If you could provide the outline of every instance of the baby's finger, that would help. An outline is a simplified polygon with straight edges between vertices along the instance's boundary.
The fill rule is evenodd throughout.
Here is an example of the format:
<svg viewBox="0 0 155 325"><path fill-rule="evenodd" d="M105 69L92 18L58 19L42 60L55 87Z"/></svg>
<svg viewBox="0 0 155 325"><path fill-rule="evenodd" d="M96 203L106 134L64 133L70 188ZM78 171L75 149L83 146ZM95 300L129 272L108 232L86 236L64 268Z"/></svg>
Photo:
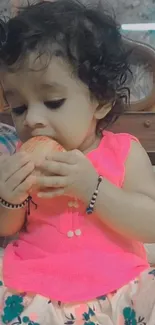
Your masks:
<svg viewBox="0 0 155 325"><path fill-rule="evenodd" d="M36 180L37 187L42 188L59 188L63 187L62 188L67 186L68 182L68 178L64 176L39 176L41 177L37 177Z"/></svg>
<svg viewBox="0 0 155 325"><path fill-rule="evenodd" d="M6 163L6 162L10 156L8 153L6 153L0 152L0 167L2 163L3 164Z"/></svg>
<svg viewBox="0 0 155 325"><path fill-rule="evenodd" d="M5 182L15 173L21 168L27 164L31 160L29 156L25 153L21 152L23 153L18 153L12 156L8 157L8 156L4 158L3 164L1 168L0 173L1 180L5 181ZM3 160L3 155L2 158Z"/></svg>
<svg viewBox="0 0 155 325"><path fill-rule="evenodd" d="M6 158L4 157L7 157L11 155L7 152L0 151L0 162Z"/></svg>
<svg viewBox="0 0 155 325"><path fill-rule="evenodd" d="M31 162L29 162L25 165L19 170L10 177L6 183L8 188L9 188L10 191L14 191L30 174L34 171L34 164Z"/></svg>
<svg viewBox="0 0 155 325"><path fill-rule="evenodd" d="M41 198L52 198L57 196L61 196L64 195L65 191L63 188L60 189L42 192L38 192L37 196Z"/></svg>
<svg viewBox="0 0 155 325"><path fill-rule="evenodd" d="M50 174L48 175L56 175L67 176L69 174L70 170L70 165L64 163L60 163L58 162L45 160L42 165L40 165L39 169L43 170L48 173Z"/></svg>
<svg viewBox="0 0 155 325"><path fill-rule="evenodd" d="M27 177L24 182L19 185L14 191L13 194L14 192L14 196L19 197L20 195L24 195L30 191L34 184L35 186L36 182L36 177L32 175L31 175Z"/></svg>
<svg viewBox="0 0 155 325"><path fill-rule="evenodd" d="M47 160L51 160L53 161L60 162L73 165L77 163L77 156L76 152L79 152L76 150L72 150L74 151L62 152L52 152L52 154L48 156L47 155Z"/></svg>

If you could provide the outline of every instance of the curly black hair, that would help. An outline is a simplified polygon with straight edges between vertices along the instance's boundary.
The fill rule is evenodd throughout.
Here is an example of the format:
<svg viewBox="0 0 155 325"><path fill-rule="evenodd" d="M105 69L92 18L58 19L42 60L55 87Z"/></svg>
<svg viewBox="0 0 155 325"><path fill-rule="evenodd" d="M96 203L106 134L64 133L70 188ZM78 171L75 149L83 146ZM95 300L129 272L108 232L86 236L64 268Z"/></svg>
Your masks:
<svg viewBox="0 0 155 325"><path fill-rule="evenodd" d="M105 123L110 122L120 115L124 106L123 104L124 100L129 101L129 90L124 86L130 70L128 60L129 55L124 46L119 27L112 16L111 17L101 5L92 6L88 4L86 6L77 0L59 0L55 1L44 1L20 9L16 17L11 18L6 22L7 39L6 43L2 47L0 53L0 58L5 65L10 69L17 69L29 53L33 51L39 56L46 54L50 61L52 55L61 56L72 65L73 71L80 80L88 86L91 94L103 104L110 102L112 106L112 109L105 119Z"/></svg>

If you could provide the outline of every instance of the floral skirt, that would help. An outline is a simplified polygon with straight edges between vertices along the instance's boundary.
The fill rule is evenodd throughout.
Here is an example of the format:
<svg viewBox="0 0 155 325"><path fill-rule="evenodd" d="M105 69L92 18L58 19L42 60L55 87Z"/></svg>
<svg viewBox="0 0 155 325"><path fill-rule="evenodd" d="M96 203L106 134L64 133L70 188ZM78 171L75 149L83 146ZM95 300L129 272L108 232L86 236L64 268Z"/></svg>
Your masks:
<svg viewBox="0 0 155 325"><path fill-rule="evenodd" d="M0 325L4 324L13 325L155 325L155 269L152 268L144 272L137 278L117 291L110 294L99 297L91 301L73 304L65 304L61 302L54 302L49 298L38 295L34 295L24 292L14 292L5 286L2 276L2 257L0 260Z"/></svg>

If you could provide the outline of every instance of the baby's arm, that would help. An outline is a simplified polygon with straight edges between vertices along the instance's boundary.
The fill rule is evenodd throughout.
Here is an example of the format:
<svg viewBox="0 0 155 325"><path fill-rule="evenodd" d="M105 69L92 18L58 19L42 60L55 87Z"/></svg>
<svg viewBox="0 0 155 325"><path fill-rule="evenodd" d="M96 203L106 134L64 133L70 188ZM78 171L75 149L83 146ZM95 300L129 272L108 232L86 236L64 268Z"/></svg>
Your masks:
<svg viewBox="0 0 155 325"><path fill-rule="evenodd" d="M155 245L154 243L152 244L144 244L144 246L146 251L148 262L149 262L151 266L155 266Z"/></svg>
<svg viewBox="0 0 155 325"><path fill-rule="evenodd" d="M126 162L126 174L124 184L122 189L115 186L106 179L101 183L99 193L96 201L95 208L96 211L105 224L122 234L136 239L148 243L155 242L155 177L152 166L146 152L140 144L136 142L132 142L132 145L130 153Z"/></svg>
<svg viewBox="0 0 155 325"><path fill-rule="evenodd" d="M29 191L34 183L35 178L32 174L34 170L34 165L31 161L30 157L24 153L17 153L12 156L6 155L2 155L0 158L0 197L7 202L11 204L21 204L28 196ZM24 208L19 209L9 209L4 207L0 205L0 236L9 236L13 235L18 232L21 228L24 222L24 218L25 212Z"/></svg>
<svg viewBox="0 0 155 325"><path fill-rule="evenodd" d="M18 231L20 231L24 223L25 217L25 209L14 210L10 210L2 207L0 207L0 237L11 236L15 235Z"/></svg>
<svg viewBox="0 0 155 325"><path fill-rule="evenodd" d="M8 186L4 183L3 185L3 178L5 172L6 174L6 163L9 172L9 167L8 160L12 161L12 164L17 164L16 159L14 158L8 157L17 151L16 150L17 144L19 140L16 133L14 128L9 125L4 124L0 123L0 168L1 166L0 175L1 173L0 182L0 187L4 188L4 193L1 193L0 196L4 197L7 193L9 189L9 186L11 189L11 184L12 183L8 182ZM9 236L11 236L17 233L21 228L24 222L25 218L25 209L14 210L10 210L1 206L0 207L0 237ZM3 163L3 160L2 155L4 158L6 154L6 162ZM19 158L20 160L20 156L18 157L17 155L17 159ZM10 197L8 197L9 201Z"/></svg>

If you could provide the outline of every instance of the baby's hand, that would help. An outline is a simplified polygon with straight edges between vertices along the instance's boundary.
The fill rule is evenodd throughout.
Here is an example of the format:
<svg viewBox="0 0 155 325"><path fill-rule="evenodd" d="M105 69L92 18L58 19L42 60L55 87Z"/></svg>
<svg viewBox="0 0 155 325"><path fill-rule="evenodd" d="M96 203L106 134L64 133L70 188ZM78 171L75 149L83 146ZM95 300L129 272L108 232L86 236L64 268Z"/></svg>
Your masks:
<svg viewBox="0 0 155 325"><path fill-rule="evenodd" d="M25 153L21 152L23 153L17 153L12 156L6 155L2 155L0 158L0 197L7 201L8 202L14 204L19 204L23 202L27 197L28 193L35 181L35 177L32 174L32 173L34 169L34 164L30 161L30 157Z"/></svg>
<svg viewBox="0 0 155 325"><path fill-rule="evenodd" d="M52 176L38 176L36 182L38 187L39 187L43 190L38 193L38 197L50 198L55 196L64 195L68 195L75 196L81 199L87 203L91 200L92 195L95 190L97 183L98 176L96 171L92 164L81 152L77 150L72 151L64 152L54 152L38 167Z"/></svg>

